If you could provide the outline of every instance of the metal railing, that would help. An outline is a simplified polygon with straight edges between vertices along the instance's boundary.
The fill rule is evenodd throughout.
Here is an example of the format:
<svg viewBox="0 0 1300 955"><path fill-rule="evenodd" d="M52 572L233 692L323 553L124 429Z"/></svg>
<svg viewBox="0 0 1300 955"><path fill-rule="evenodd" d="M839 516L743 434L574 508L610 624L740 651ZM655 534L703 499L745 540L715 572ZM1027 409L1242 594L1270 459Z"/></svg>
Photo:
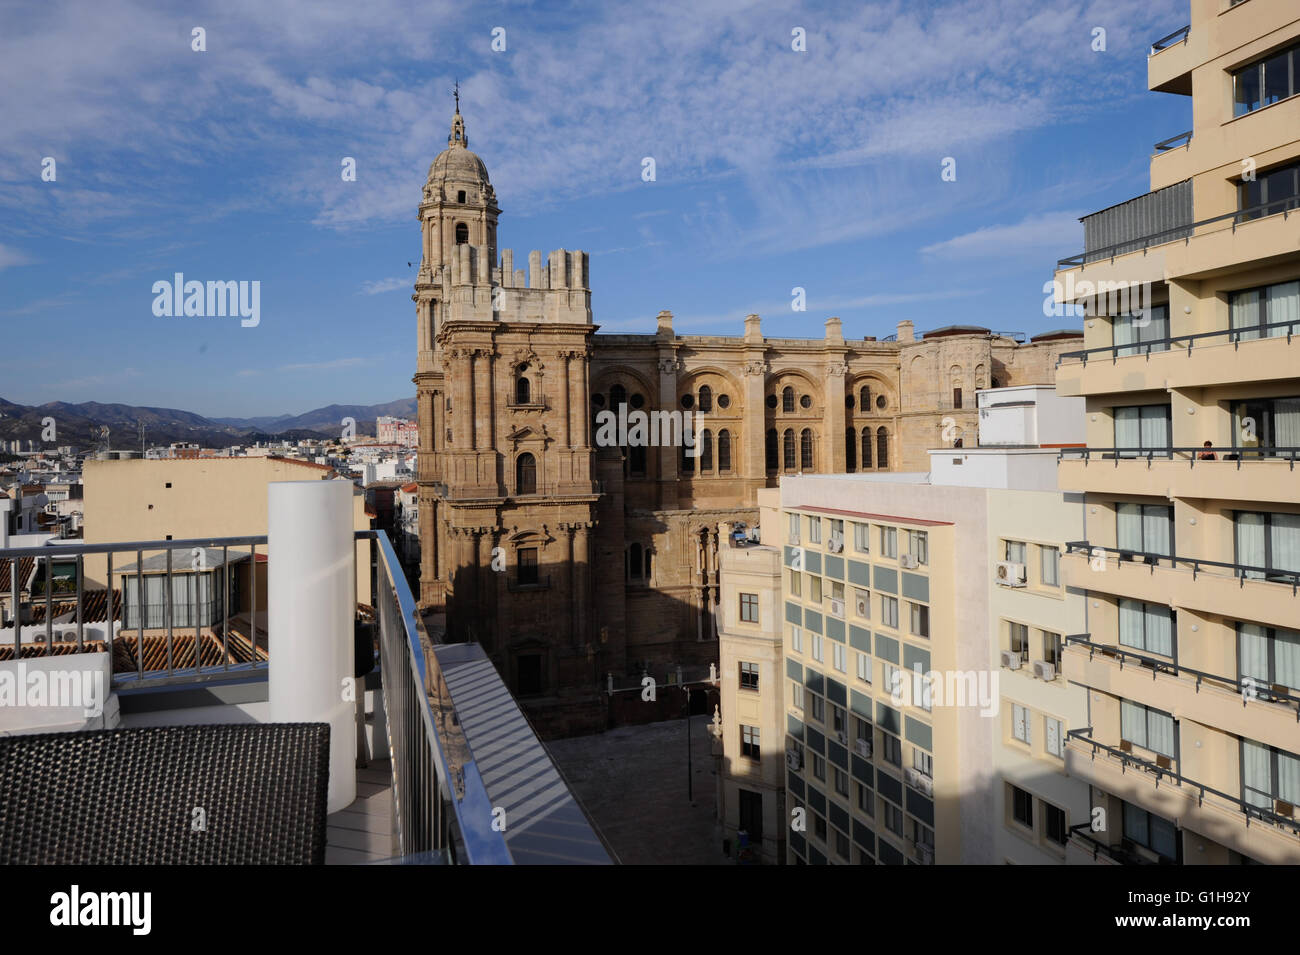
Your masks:
<svg viewBox="0 0 1300 955"><path fill-rule="evenodd" d="M1182 146L1189 145L1195 131L1189 130L1157 143L1153 147L1156 152L1161 153Z"/></svg>
<svg viewBox="0 0 1300 955"><path fill-rule="evenodd" d="M1117 256L1139 251L1145 252L1152 246L1161 245L1181 239L1187 244L1197 228L1223 221L1232 220L1234 233L1238 223L1273 215L1280 212L1286 217L1292 209L1300 208L1300 197L1293 196L1282 199L1249 207L1206 219L1183 224L1145 236L1141 236L1101 248L1086 250L1082 253L1058 260L1057 269L1078 267L1088 263L1108 258L1113 262Z"/></svg>
<svg viewBox="0 0 1300 955"><path fill-rule="evenodd" d="M1123 750L1092 739L1093 727L1066 731L1067 740L1073 739L1091 748L1091 756L1095 761L1099 751L1119 760L1125 770L1131 767L1154 776L1157 788L1163 779L1167 778L1180 787L1196 791L1198 807L1203 804L1208 793L1229 804L1246 816L1246 826L1255 819L1280 829L1289 829L1293 835L1300 836L1300 820L1279 814L1247 802L1239 796L1230 794L1180 774L1172 765L1166 767Z"/></svg>
<svg viewBox="0 0 1300 955"><path fill-rule="evenodd" d="M1091 559L1105 558L1114 555L1119 562L1134 562L1143 563L1150 566L1152 575L1158 566L1167 565L1170 569L1191 568L1193 582L1204 567L1219 568L1231 571L1228 576L1238 580L1243 588L1246 580L1283 584L1291 586L1294 597L1300 589L1300 572L1277 568L1163 554L1090 544L1086 540L1065 543L1065 556L1077 552Z"/></svg>
<svg viewBox="0 0 1300 955"><path fill-rule="evenodd" d="M371 537L378 549L376 594L379 646L393 778L393 822L401 856L423 856L437 862L476 864L513 864L503 831L495 831L493 808L457 714L436 654L392 546L383 532L359 530L357 537Z"/></svg>
<svg viewBox="0 0 1300 955"><path fill-rule="evenodd" d="M1218 685L1248 699L1296 705L1297 722L1300 722L1300 691L1281 684L1269 684L1265 681L1251 677L1236 678L1224 676L1186 666L1173 660L1150 656L1118 644L1112 645L1093 642L1089 633L1065 636L1064 641L1067 647L1073 644L1088 647L1090 661L1098 653L1116 660L1121 671L1126 661L1133 660L1140 666L1151 671L1153 681L1159 672L1177 678L1187 675L1195 677L1195 690L1199 693L1202 684Z"/></svg>
<svg viewBox="0 0 1300 955"><path fill-rule="evenodd" d="M1263 324L1243 328L1227 329L1162 338L1138 343L1104 346L1088 349L1061 353L1057 360L1057 368L1067 359L1080 361L1086 365L1090 355L1109 353L1113 364L1121 357L1145 356L1149 362L1152 352L1160 353L1173 351L1176 345L1180 350L1184 341L1189 356L1195 342L1213 338L1227 338L1238 348L1241 341L1272 340L1283 336L1260 335L1263 331L1286 328L1286 340L1289 345L1292 337L1300 326L1300 320L1293 321ZM1126 354L1119 353L1126 349Z"/></svg>
<svg viewBox="0 0 1300 955"><path fill-rule="evenodd" d="M1236 463L1236 470L1240 470L1242 463L1283 460L1289 462L1289 470L1294 470L1296 461L1300 456L1300 447L1280 447L1258 446L1249 448L1212 445L1208 448L1203 445L1199 447L1172 446L1159 448L1101 448L1097 447L1079 448L1062 448L1058 453L1058 462L1071 458L1079 458L1088 463L1094 455L1117 466L1121 460L1146 460L1148 469L1153 460L1173 460L1186 461L1191 469L1198 463L1217 462ZM1214 458L1207 459L1202 456L1207 453L1215 454Z"/></svg>
<svg viewBox="0 0 1300 955"><path fill-rule="evenodd" d="M1191 25L1189 24L1155 41L1151 45L1151 51L1149 55L1153 55L1172 46L1179 41L1186 42L1190 32Z"/></svg>
<svg viewBox="0 0 1300 955"><path fill-rule="evenodd" d="M68 644L69 627L75 623L75 647L78 652L85 651L85 627L100 622L86 620L85 557L102 554L106 561L102 642L111 662L113 689L140 684L160 685L217 680L239 673L266 673L267 661L258 659L259 651L266 651L265 642L259 643L257 628L257 573L250 573L249 660L232 662L228 570L232 547L249 547L248 553L235 553L237 562L248 558L255 569L258 546L267 544L265 535L161 541L137 541L108 544L63 544L0 550L0 562L9 561L11 588L11 620L5 623L13 629L12 659L23 656L23 629L35 627L21 623L24 615L19 568L26 557L45 564L45 578L50 578L54 561L76 560L75 604L70 600L57 600L60 616L72 615L73 619L59 626L58 644ZM178 623L172 581L176 573L222 571L221 625L210 624ZM125 591L132 586L137 594L144 594L144 579L166 576L161 626L125 626L128 609L138 614L139 601L129 602ZM55 598L51 588L44 588L44 656L55 653ZM145 668L147 630L165 630L164 665ZM180 630L193 632L193 665L176 666ZM114 591L114 555L134 553L134 571L118 572L123 579L122 592ZM192 556L199 550L222 550L221 568L207 568ZM116 649L134 633L132 668L120 667ZM145 553L165 552L165 565L160 571L145 571ZM185 607L190 620L200 620L200 587L194 587L195 600ZM220 663L203 663L203 650L220 644ZM33 598L25 603L33 610L43 602ZM237 630L234 635L237 644L244 642ZM42 646L38 635L30 646ZM173 561L175 551L182 553Z"/></svg>

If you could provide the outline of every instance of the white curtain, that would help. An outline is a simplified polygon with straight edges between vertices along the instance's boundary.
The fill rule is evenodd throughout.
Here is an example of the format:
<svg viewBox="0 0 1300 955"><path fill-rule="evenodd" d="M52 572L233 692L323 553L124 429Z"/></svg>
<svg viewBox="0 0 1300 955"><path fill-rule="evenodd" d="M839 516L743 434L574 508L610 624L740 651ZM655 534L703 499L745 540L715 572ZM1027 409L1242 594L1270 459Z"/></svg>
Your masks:
<svg viewBox="0 0 1300 955"><path fill-rule="evenodd" d="M1264 515L1257 513L1250 512L1237 514L1235 523L1236 531L1237 563L1248 566L1261 567L1265 565L1265 538ZM1263 571L1246 571L1245 576L1252 578L1263 578Z"/></svg>
<svg viewBox="0 0 1300 955"><path fill-rule="evenodd" d="M1272 567L1279 570L1300 572L1300 514L1275 514L1271 515Z"/></svg>
<svg viewBox="0 0 1300 955"><path fill-rule="evenodd" d="M1133 322L1134 315L1130 314L1122 314L1115 317L1113 328L1113 341L1117 349L1116 354L1121 357L1138 353L1138 349L1134 346L1138 339L1138 331Z"/></svg>
<svg viewBox="0 0 1300 955"><path fill-rule="evenodd" d="M1278 794L1280 798L1294 805L1300 805L1300 758L1286 753L1279 753L1278 760Z"/></svg>
<svg viewBox="0 0 1300 955"><path fill-rule="evenodd" d="M1176 758L1174 723L1172 716L1147 710L1148 741L1147 745L1149 749L1172 758Z"/></svg>
<svg viewBox="0 0 1300 955"><path fill-rule="evenodd" d="M1268 294L1267 323L1271 325L1282 322L1300 322L1300 281L1292 281L1271 286L1266 290ZM1270 328L1267 333L1268 337L1281 337L1287 335L1288 327Z"/></svg>
<svg viewBox="0 0 1300 955"><path fill-rule="evenodd" d="M1273 442L1276 447L1291 448L1300 448L1300 398L1278 399L1273 405L1274 417L1274 431Z"/></svg>
<svg viewBox="0 0 1300 955"><path fill-rule="evenodd" d="M1119 549L1124 550L1138 551L1142 550L1142 519L1140 506L1136 504L1126 503L1117 504L1117 541Z"/></svg>
<svg viewBox="0 0 1300 955"><path fill-rule="evenodd" d="M1233 294L1231 298L1230 313L1230 327L1235 330L1244 330L1240 335L1240 340L1253 340L1259 337L1258 327L1261 322L1261 310L1260 293L1257 289Z"/></svg>
<svg viewBox="0 0 1300 955"><path fill-rule="evenodd" d="M1171 538L1172 519L1171 508L1162 506L1145 506L1142 512L1143 542L1145 552L1172 557Z"/></svg>
<svg viewBox="0 0 1300 955"><path fill-rule="evenodd" d="M1169 314L1167 305L1153 306L1150 310L1150 322L1142 335L1144 340L1151 341L1168 338L1170 333L1169 328ZM1151 345L1151 351L1160 351L1169 350L1169 342Z"/></svg>
<svg viewBox="0 0 1300 955"><path fill-rule="evenodd" d="M1250 740L1242 740L1242 751L1243 775L1245 789L1244 800L1251 805L1272 808L1272 786L1271 755L1268 747Z"/></svg>
<svg viewBox="0 0 1300 955"><path fill-rule="evenodd" d="M1275 663L1275 682L1300 690L1300 632L1278 629L1275 633L1274 643Z"/></svg>
<svg viewBox="0 0 1300 955"><path fill-rule="evenodd" d="M1241 623L1239 627L1240 638L1239 669L1242 677L1250 677L1262 684L1270 683L1268 663L1269 648L1266 628L1260 625Z"/></svg>
<svg viewBox="0 0 1300 955"><path fill-rule="evenodd" d="M1172 657L1172 638L1173 634L1172 613L1168 608L1152 608L1148 607L1144 616L1144 620L1146 631L1146 647L1149 652L1165 656Z"/></svg>
<svg viewBox="0 0 1300 955"><path fill-rule="evenodd" d="M1115 444L1116 448L1127 449L1135 449L1141 447L1140 408L1136 407L1119 407L1114 410ZM1132 456L1133 452L1127 454L1123 451L1119 451L1120 456Z"/></svg>
<svg viewBox="0 0 1300 955"><path fill-rule="evenodd" d="M1146 406L1141 409L1140 428L1141 441L1140 446L1145 449L1160 449L1170 447L1170 442L1168 410L1166 406Z"/></svg>
<svg viewBox="0 0 1300 955"><path fill-rule="evenodd" d="M1121 699L1121 737L1143 748L1147 748L1147 732L1146 711L1144 707Z"/></svg>
<svg viewBox="0 0 1300 955"><path fill-rule="evenodd" d="M1143 649L1143 622L1142 603L1126 599L1121 599L1119 603L1119 644L1137 649Z"/></svg>

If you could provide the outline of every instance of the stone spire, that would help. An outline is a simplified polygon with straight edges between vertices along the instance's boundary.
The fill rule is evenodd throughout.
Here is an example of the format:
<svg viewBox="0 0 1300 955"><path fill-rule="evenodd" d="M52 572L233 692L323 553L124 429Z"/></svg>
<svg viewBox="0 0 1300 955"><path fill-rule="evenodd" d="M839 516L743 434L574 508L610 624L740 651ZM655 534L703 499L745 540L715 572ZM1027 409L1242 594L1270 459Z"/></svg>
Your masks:
<svg viewBox="0 0 1300 955"><path fill-rule="evenodd" d="M464 122L459 110L459 86L458 81L454 89L455 103L455 110L448 140L448 146L458 145L468 149L468 141L465 133Z"/></svg>

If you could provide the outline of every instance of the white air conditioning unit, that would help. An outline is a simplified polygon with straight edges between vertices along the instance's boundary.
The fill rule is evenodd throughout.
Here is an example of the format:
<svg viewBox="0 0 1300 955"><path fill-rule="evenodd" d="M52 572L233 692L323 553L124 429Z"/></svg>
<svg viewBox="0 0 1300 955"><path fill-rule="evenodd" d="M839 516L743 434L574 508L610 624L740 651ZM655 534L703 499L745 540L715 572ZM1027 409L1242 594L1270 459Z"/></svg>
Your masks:
<svg viewBox="0 0 1300 955"><path fill-rule="evenodd" d="M924 845L917 845L917 857L920 864L925 865L933 865L934 857L932 848Z"/></svg>
<svg viewBox="0 0 1300 955"><path fill-rule="evenodd" d="M1055 679L1056 669L1054 665L1045 661L1039 660L1033 661L1033 673L1036 678L1049 682Z"/></svg>
<svg viewBox="0 0 1300 955"><path fill-rule="evenodd" d="M1024 587L1026 580L1026 570L1024 564L1007 561L999 561L996 566L995 581L1000 585L1012 587Z"/></svg>
<svg viewBox="0 0 1300 955"><path fill-rule="evenodd" d="M905 771L905 779L908 785L927 796L932 796L933 790L933 783L931 777L915 769L910 768Z"/></svg>
<svg viewBox="0 0 1300 955"><path fill-rule="evenodd" d="M802 768L803 762L801 754L796 750L787 750L786 755L787 767L793 771L797 771Z"/></svg>
<svg viewBox="0 0 1300 955"><path fill-rule="evenodd" d="M857 738L855 746L857 753L863 757L870 759L873 753L873 743L871 739L867 738Z"/></svg>
<svg viewBox="0 0 1300 955"><path fill-rule="evenodd" d="M831 604L831 612L832 616L843 619L845 610L843 600L832 598L830 602Z"/></svg>
<svg viewBox="0 0 1300 955"><path fill-rule="evenodd" d="M1002 667L1013 670L1018 670L1021 665L1021 660L1020 656L1016 651L1004 650L1000 652L1000 662Z"/></svg>
<svg viewBox="0 0 1300 955"><path fill-rule="evenodd" d="M827 550L832 553L840 553L843 549L843 540L838 536L832 535L827 544Z"/></svg>
<svg viewBox="0 0 1300 955"><path fill-rule="evenodd" d="M916 557L911 554L904 553L900 556L899 561L901 568L913 569L918 567L919 563Z"/></svg>
<svg viewBox="0 0 1300 955"><path fill-rule="evenodd" d="M848 746L848 740L846 731L837 731L837 741L842 745Z"/></svg>

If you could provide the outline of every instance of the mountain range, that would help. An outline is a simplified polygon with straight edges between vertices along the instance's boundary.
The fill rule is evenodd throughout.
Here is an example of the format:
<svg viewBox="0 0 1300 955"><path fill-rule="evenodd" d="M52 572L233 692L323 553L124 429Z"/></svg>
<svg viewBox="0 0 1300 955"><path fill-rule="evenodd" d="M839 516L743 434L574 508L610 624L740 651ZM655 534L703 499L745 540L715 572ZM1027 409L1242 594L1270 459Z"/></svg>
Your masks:
<svg viewBox="0 0 1300 955"><path fill-rule="evenodd" d="M72 445L87 449L96 443L95 429L107 425L111 448L136 450L140 444L138 428L142 421L145 427L145 444L152 446L180 442L191 442L210 447L255 443L260 440L339 437L344 418L354 418L358 435L374 435L377 416L415 418L416 402L414 397L373 405L330 405L301 414L240 418L210 418L185 410L92 402L78 404L52 402L36 406L22 405L0 398L0 439L30 439L45 447ZM55 441L42 441L47 419L53 419Z"/></svg>

